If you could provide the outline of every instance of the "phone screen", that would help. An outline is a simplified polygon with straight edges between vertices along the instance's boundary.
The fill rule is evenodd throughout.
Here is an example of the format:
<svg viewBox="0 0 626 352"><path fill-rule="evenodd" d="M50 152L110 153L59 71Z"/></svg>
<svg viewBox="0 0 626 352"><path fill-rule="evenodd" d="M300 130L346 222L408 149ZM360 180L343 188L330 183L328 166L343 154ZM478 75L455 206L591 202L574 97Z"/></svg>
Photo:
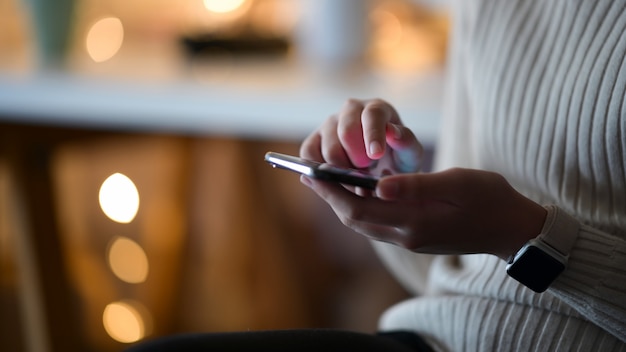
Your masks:
<svg viewBox="0 0 626 352"><path fill-rule="evenodd" d="M354 169L337 167L326 163L321 163L289 155L273 152L267 152L264 160L274 167L293 171L310 177L328 181L337 182L343 184L361 187L372 190L376 188L379 177L370 174L365 171Z"/></svg>

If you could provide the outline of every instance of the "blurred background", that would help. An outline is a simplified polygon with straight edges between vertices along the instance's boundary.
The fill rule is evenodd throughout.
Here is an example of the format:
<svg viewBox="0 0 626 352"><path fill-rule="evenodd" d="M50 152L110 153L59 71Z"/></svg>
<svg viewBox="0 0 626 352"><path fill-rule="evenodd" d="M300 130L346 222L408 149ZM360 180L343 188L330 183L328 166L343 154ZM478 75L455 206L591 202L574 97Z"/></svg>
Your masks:
<svg viewBox="0 0 626 352"><path fill-rule="evenodd" d="M442 77L449 22L445 7L403 0L0 0L0 351L116 351L143 340L177 333L322 327L374 332L380 312L408 295L383 268L366 239L342 227L331 211L290 173L270 168L262 159L266 150L297 154L300 141L349 98L382 98L392 103L427 148L423 169L428 170L438 130Z"/></svg>

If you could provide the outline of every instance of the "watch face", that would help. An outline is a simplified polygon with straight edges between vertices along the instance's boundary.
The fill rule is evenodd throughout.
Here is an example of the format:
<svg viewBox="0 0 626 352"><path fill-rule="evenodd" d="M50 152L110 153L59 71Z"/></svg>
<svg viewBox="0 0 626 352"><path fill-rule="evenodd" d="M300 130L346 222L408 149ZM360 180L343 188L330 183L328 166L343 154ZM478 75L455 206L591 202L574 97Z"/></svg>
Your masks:
<svg viewBox="0 0 626 352"><path fill-rule="evenodd" d="M515 261L507 267L507 273L512 277L526 286L537 292L541 292L545 291L558 275L565 269L565 265L536 246L528 245L523 252L519 254Z"/></svg>

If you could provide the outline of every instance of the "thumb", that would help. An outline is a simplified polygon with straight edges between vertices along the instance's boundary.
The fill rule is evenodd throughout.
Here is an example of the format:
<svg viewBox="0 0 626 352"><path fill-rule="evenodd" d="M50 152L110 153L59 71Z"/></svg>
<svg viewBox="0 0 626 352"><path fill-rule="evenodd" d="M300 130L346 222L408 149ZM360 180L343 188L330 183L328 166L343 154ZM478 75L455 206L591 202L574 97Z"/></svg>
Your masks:
<svg viewBox="0 0 626 352"><path fill-rule="evenodd" d="M394 164L399 172L408 173L413 172L417 172L420 168L423 155L423 147L410 129L402 125L389 123L386 130L386 142L392 150Z"/></svg>
<svg viewBox="0 0 626 352"><path fill-rule="evenodd" d="M459 175L449 171L435 173L420 173L400 174L384 177L377 183L376 194L380 199L391 201L404 201L449 200L454 199L459 179Z"/></svg>

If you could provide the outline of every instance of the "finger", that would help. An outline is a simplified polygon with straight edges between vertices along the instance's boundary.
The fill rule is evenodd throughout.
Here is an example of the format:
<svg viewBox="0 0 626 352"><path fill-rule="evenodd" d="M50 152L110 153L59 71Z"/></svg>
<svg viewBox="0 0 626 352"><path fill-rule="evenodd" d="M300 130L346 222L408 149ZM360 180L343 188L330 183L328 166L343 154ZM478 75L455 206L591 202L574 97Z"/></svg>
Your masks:
<svg viewBox="0 0 626 352"><path fill-rule="evenodd" d="M321 147L322 161L338 166L345 167L352 167L352 164L345 148L337 133L339 121L338 115L334 115L326 121L322 126L320 130L321 138Z"/></svg>
<svg viewBox="0 0 626 352"><path fill-rule="evenodd" d="M319 161L323 161L321 150L321 136L318 130L316 132L309 135L302 143L300 147L299 153L300 157L310 160Z"/></svg>
<svg viewBox="0 0 626 352"><path fill-rule="evenodd" d="M415 208L409 208L403 203L393 203L381 201L375 198L358 196L326 182L313 180L314 185L310 185L329 205L343 224L353 230L371 239L394 244L410 250L414 250L422 245L423 239L418 236L408 227L407 219L415 220L416 216L429 219L428 213L421 213L415 214ZM423 229L427 228L428 221L424 221Z"/></svg>
<svg viewBox="0 0 626 352"><path fill-rule="evenodd" d="M320 162L327 162L339 166L352 166L336 134L337 126L337 116L333 115L327 119L317 131L307 137L303 142L300 148L300 156L303 158Z"/></svg>
<svg viewBox="0 0 626 352"><path fill-rule="evenodd" d="M398 171L405 173L416 172L420 169L423 156L423 147L410 129L402 125L398 124L388 123L386 131L386 141L393 151L393 156L395 165Z"/></svg>
<svg viewBox="0 0 626 352"><path fill-rule="evenodd" d="M408 249L414 250L422 245L423 239L416 235L412 229L408 228L407 219L413 219L417 216L427 220L432 217L428 211L415 213L416 207L407 207L406 203L385 202L378 199L369 197L363 198L345 189L337 184L313 179L303 176L302 179L303 183L313 189L323 200L327 202L343 224L355 231L371 239L395 244ZM422 230L428 228L428 221L422 221Z"/></svg>
<svg viewBox="0 0 626 352"><path fill-rule="evenodd" d="M386 200L436 201L454 203L462 190L464 183L463 174L454 169L441 172L425 174L401 174L385 177L380 180L377 185L376 194L379 198Z"/></svg>
<svg viewBox="0 0 626 352"><path fill-rule="evenodd" d="M354 193L362 197L375 197L375 194L373 190L366 188L360 187L356 186L358 187L354 187Z"/></svg>
<svg viewBox="0 0 626 352"><path fill-rule="evenodd" d="M365 146L363 134L363 127L361 121L361 116L365 105L362 101L351 99L346 102L338 118L337 133L339 139L350 160L353 167L360 168L364 168L369 166L372 160L368 156Z"/></svg>
<svg viewBox="0 0 626 352"><path fill-rule="evenodd" d="M307 178L302 181L321 197L325 202L329 204L336 214L346 226L353 228L362 224L378 225L396 228L402 227L402 223L410 216L410 211L405 205L398 203L387 202L374 197L365 197L358 194L345 188L341 184L308 178Z"/></svg>
<svg viewBox="0 0 626 352"><path fill-rule="evenodd" d="M347 189L342 185L338 183L309 178L304 183L312 189L316 193L327 203L331 206L337 215L351 224L357 222L375 222L378 220L370 214L377 214L377 208L382 206L382 201L372 197L366 197L359 195L356 189L351 190Z"/></svg>
<svg viewBox="0 0 626 352"><path fill-rule="evenodd" d="M370 101L365 104L361 117L361 122L363 130L364 145L367 149L367 153L368 157L375 160L380 159L385 153L386 143L386 135L387 125L389 122L400 123L399 116L393 107L389 104L382 100L376 99Z"/></svg>

